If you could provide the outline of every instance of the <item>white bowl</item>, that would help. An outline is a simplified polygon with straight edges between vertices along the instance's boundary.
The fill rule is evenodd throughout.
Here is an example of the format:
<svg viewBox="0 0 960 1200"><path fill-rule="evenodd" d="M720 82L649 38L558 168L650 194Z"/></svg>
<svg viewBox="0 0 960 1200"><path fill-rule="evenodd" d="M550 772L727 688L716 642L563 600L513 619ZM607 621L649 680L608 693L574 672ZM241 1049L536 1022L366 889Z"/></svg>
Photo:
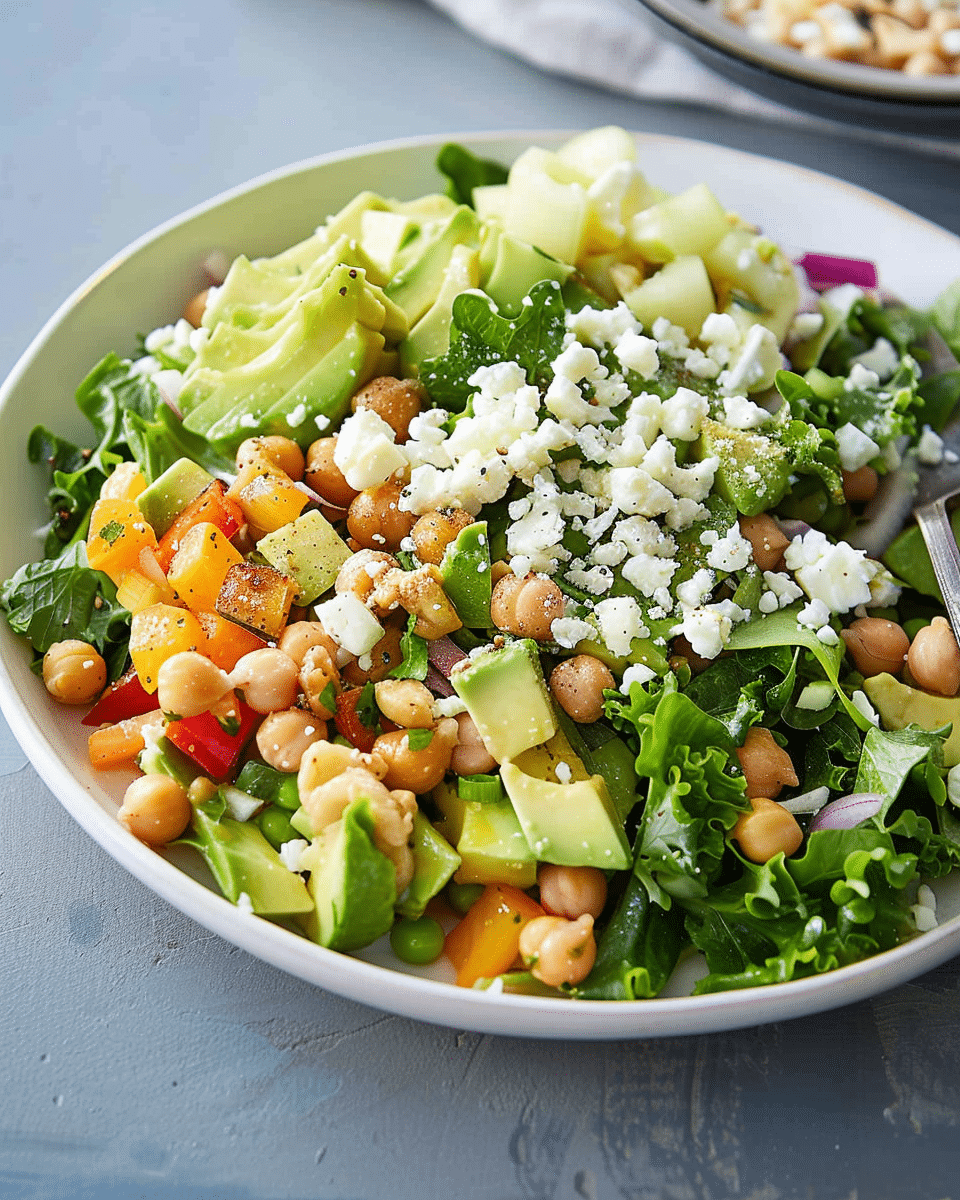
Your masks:
<svg viewBox="0 0 960 1200"><path fill-rule="evenodd" d="M11 728L45 782L87 833L142 882L198 922L263 960L341 995L402 1015L481 1032L564 1038L616 1038L710 1032L798 1016L862 999L930 969L960 951L960 887L955 879L939 885L941 926L885 954L826 975L770 987L698 997L683 995L620 1004L498 995L457 988L444 980L443 967L423 973L386 967L379 947L364 953L365 960L333 953L236 908L210 889L203 871L184 854L161 855L146 848L116 823L115 814L127 775L95 772L88 764L85 733L74 713L52 703L29 668L29 653L4 623L0 636L0 703ZM0 392L0 474L7 481L8 511L0 529L0 574L5 578L40 551L34 532L45 519L43 472L27 463L24 444L38 421L68 435L85 436L84 423L72 400L76 385L106 351L133 352L136 335L173 319L201 284L199 266L212 249L251 255L273 253L302 237L364 187L407 199L438 188L434 157L445 139L428 138L349 151L301 163L224 194L149 233L103 267L62 305L22 357ZM887 287L920 306L960 274L960 239L860 189L787 164L677 138L637 135L642 165L653 182L676 191L705 179L726 203L788 245L876 259ZM510 161L529 144L556 145L569 135L537 132L454 137L485 156ZM10 873L7 902L15 901L16 878Z"/></svg>

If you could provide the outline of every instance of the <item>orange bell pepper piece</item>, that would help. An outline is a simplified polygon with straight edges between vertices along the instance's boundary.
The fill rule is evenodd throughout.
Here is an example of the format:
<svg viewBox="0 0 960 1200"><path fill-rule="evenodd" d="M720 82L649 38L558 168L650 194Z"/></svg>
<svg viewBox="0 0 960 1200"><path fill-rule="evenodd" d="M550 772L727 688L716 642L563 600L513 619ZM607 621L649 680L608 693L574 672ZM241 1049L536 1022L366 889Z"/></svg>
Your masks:
<svg viewBox="0 0 960 1200"><path fill-rule="evenodd" d="M446 938L444 951L457 970L457 986L472 987L478 979L494 977L510 969L518 955L520 933L525 924L536 917L545 915L544 909L518 888L505 884L490 884Z"/></svg>
<svg viewBox="0 0 960 1200"><path fill-rule="evenodd" d="M91 764L98 769L108 769L129 764L145 746L143 730L146 726L161 724L164 717L158 708L144 714L133 716L96 730L89 735L88 748Z"/></svg>

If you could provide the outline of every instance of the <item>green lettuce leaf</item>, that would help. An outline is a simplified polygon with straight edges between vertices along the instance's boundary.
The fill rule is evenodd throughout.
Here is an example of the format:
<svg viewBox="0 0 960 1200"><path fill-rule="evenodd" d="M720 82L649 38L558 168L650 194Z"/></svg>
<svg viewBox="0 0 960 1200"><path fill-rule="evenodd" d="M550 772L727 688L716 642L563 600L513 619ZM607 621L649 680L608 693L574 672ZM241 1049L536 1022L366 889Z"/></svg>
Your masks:
<svg viewBox="0 0 960 1200"><path fill-rule="evenodd" d="M447 179L446 194L457 203L473 207L473 191L474 187L506 183L508 176L508 169L496 161L482 159L455 143L449 143L441 148L436 161L437 168Z"/></svg>

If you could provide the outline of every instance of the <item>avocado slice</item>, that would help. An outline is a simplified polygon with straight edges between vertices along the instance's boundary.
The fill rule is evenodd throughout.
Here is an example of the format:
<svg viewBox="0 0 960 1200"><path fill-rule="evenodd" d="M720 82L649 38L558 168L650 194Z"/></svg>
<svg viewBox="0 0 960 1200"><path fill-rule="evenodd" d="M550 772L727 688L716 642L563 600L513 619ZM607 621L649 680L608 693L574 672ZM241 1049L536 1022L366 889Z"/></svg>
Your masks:
<svg viewBox="0 0 960 1200"><path fill-rule="evenodd" d="M257 549L267 562L294 582L299 590L294 602L299 605L310 605L333 584L341 566L352 555L350 550L319 510L310 510L286 525L262 538L257 544Z"/></svg>
<svg viewBox="0 0 960 1200"><path fill-rule="evenodd" d="M467 660L451 673L451 683L473 719L490 754L501 763L549 739L556 731L556 722L540 663L537 645L530 639L521 639L502 646L485 649Z"/></svg>
<svg viewBox="0 0 960 1200"><path fill-rule="evenodd" d="M700 440L693 449L700 460L715 456L719 459L714 485L716 494L734 505L744 516L754 516L775 506L788 491L792 469L783 445L760 433L734 429L710 419L702 422Z"/></svg>
<svg viewBox="0 0 960 1200"><path fill-rule="evenodd" d="M685 191L654 204L635 214L630 222L630 240L647 262L664 263L682 255L702 255L720 242L730 227L726 212L706 184L700 183Z"/></svg>
<svg viewBox="0 0 960 1200"><path fill-rule="evenodd" d="M397 904L397 911L402 917L416 918L422 915L430 899L440 891L461 865L461 857L422 813L418 811L414 814L413 827L413 843L414 871L413 878Z"/></svg>
<svg viewBox="0 0 960 1200"><path fill-rule="evenodd" d="M198 464L187 458L180 458L169 467L137 497L137 505L158 538L168 531L177 515L214 481L214 477Z"/></svg>
<svg viewBox="0 0 960 1200"><path fill-rule="evenodd" d="M194 846L202 854L225 897L235 904L244 893L249 899L254 913L265 916L280 916L308 913L314 905L301 875L289 871L256 825L251 822L241 822L225 817L216 819L200 805L193 811L192 834L180 839L180 843Z"/></svg>
<svg viewBox="0 0 960 1200"><path fill-rule="evenodd" d="M458 884L484 884L503 883L522 888L530 887L536 882L537 860L529 845L509 799L485 803L462 800L454 787L442 783L433 793L433 798L442 815L441 830L456 847L461 863L454 877Z"/></svg>
<svg viewBox="0 0 960 1200"><path fill-rule="evenodd" d="M923 692L904 684L887 672L863 680L863 690L879 715L884 727L891 730L904 729L911 725L917 725L926 730L934 732L952 724L952 730L943 745L943 765L947 769L960 763L960 697L942 697Z"/></svg>
<svg viewBox="0 0 960 1200"><path fill-rule="evenodd" d="M444 272L442 285L433 304L414 326L400 347L402 374L407 375L416 373L422 361L445 354L449 347L449 336L454 299L463 292L477 287L479 279L479 252L466 244L454 247Z"/></svg>
<svg viewBox="0 0 960 1200"><path fill-rule="evenodd" d="M436 300L443 284L444 274L455 246L464 243L476 246L479 240L479 224L475 213L468 206L459 206L447 220L428 236L417 257L399 271L384 288L385 294L405 312L411 326L420 320Z"/></svg>
<svg viewBox="0 0 960 1200"><path fill-rule="evenodd" d="M368 800L360 798L346 808L341 818L324 829L301 854L300 867L311 872L307 887L312 903L304 924L307 935L322 946L344 951L358 949L368 945L388 931L393 924L396 896L396 871L392 862L373 844L374 824Z"/></svg>
<svg viewBox="0 0 960 1200"><path fill-rule="evenodd" d="M517 760L504 762L501 767L501 777L529 845L538 860L568 866L591 866L606 870L625 869L632 863L629 844L603 778L599 775L562 782L555 782L529 773L525 766L539 771L542 766L540 759L522 755Z"/></svg>
<svg viewBox="0 0 960 1200"><path fill-rule="evenodd" d="M500 310L515 315L519 312L523 301L535 284L543 280L552 279L563 285L574 271L571 266L505 233L498 231L495 254L491 269L482 283L483 289L494 301ZM490 252L485 245L485 254Z"/></svg>
<svg viewBox="0 0 960 1200"><path fill-rule="evenodd" d="M707 317L716 310L716 301L710 280L702 260L697 255L681 255L672 260L624 296L624 302L644 328L649 330L658 317L666 317L670 322L683 328L691 339L698 336Z"/></svg>

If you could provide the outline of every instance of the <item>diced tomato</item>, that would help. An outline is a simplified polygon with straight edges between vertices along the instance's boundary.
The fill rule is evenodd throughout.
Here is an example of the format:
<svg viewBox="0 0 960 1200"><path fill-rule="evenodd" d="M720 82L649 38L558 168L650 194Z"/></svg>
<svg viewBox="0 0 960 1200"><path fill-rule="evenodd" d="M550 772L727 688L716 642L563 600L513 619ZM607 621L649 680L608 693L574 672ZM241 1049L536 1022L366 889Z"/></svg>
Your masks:
<svg viewBox="0 0 960 1200"><path fill-rule="evenodd" d="M334 721L340 734L362 752L369 753L372 749L378 733L363 724L357 712L357 706L364 688L358 687L339 693L336 698L336 709Z"/></svg>
<svg viewBox="0 0 960 1200"><path fill-rule="evenodd" d="M244 521L243 513L238 504L226 494L226 488L222 481L214 480L196 499L186 506L160 540L157 552L157 559L163 571L167 571L181 541L190 528L201 522L207 522L215 526L229 539L237 533Z"/></svg>
<svg viewBox="0 0 960 1200"><path fill-rule="evenodd" d="M105 724L113 724L126 719L146 713L156 708L156 697L144 690L135 668L131 666L124 675L109 686L82 720L82 724L95 727Z"/></svg>
<svg viewBox="0 0 960 1200"><path fill-rule="evenodd" d="M235 732L226 731L212 712L207 711L196 716L169 723L164 734L173 744L197 764L204 773L216 782L221 782L233 775L244 750L260 721L261 717L238 697L235 702L238 724Z"/></svg>
<svg viewBox="0 0 960 1200"><path fill-rule="evenodd" d="M456 981L459 986L470 987L480 978L492 978L510 969L518 955L520 932L525 924L536 917L545 915L544 909L518 888L505 884L489 884L464 917L446 937L445 952L457 971Z"/></svg>

